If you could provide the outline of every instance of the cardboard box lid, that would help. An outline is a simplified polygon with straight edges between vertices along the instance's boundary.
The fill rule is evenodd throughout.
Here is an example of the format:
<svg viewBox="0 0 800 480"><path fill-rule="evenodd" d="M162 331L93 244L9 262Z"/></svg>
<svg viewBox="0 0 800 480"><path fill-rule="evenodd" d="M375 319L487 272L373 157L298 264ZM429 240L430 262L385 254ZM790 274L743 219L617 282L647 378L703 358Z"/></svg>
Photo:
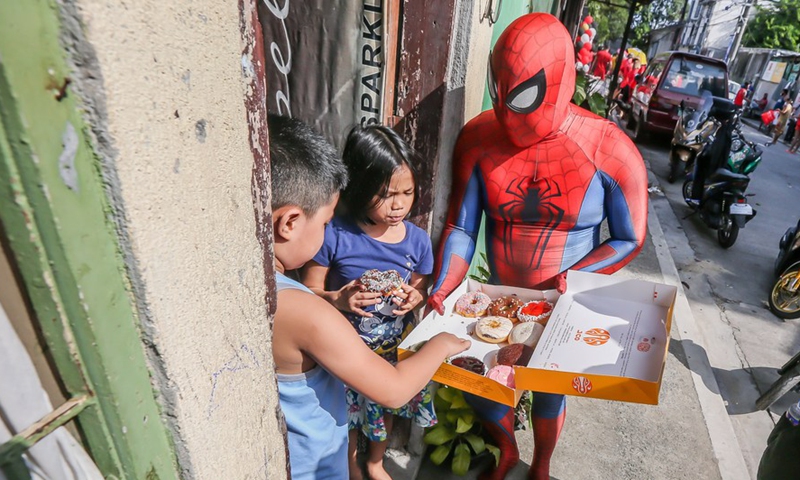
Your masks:
<svg viewBox="0 0 800 480"><path fill-rule="evenodd" d="M569 372L616 376L655 382L659 381L663 366L663 353L668 343L670 312L677 291L676 287L637 280L628 280L570 270L567 277L568 290L562 295L553 312L543 335L527 366L531 368Z"/></svg>

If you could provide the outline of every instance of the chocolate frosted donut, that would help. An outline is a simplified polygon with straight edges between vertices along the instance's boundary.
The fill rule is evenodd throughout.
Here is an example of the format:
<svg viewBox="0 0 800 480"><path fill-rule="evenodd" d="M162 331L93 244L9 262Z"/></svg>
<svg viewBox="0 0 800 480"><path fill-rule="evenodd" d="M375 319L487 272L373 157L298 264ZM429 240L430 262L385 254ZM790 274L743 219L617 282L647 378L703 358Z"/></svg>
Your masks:
<svg viewBox="0 0 800 480"><path fill-rule="evenodd" d="M451 359L450 363L455 366L472 372L483 376L486 372L486 367L484 363L477 358L470 356L463 356Z"/></svg>
<svg viewBox="0 0 800 480"><path fill-rule="evenodd" d="M360 281L366 288L370 292L380 293L385 296L400 288L402 284L402 278L398 272L394 270L382 271L375 269L371 269L362 274Z"/></svg>
<svg viewBox="0 0 800 480"><path fill-rule="evenodd" d="M518 298L514 296L502 296L492 301L489 306L488 310L488 314L492 316L498 316L508 318L515 322L517 319L517 313L519 309L524 303Z"/></svg>
<svg viewBox="0 0 800 480"><path fill-rule="evenodd" d="M500 349L497 354L497 363L500 365L512 366L513 365L527 365L527 364L531 357L534 349L521 343L518 343L505 346Z"/></svg>

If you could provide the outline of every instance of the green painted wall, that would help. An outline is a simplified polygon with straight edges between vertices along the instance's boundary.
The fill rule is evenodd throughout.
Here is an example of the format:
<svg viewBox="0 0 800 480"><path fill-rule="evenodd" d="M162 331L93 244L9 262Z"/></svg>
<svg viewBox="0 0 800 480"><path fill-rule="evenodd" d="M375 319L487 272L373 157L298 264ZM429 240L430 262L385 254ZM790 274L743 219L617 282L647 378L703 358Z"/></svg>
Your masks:
<svg viewBox="0 0 800 480"><path fill-rule="evenodd" d="M555 13L556 3L554 0L507 0L500 3L501 7L498 15L497 22L494 24L491 44L493 48L497 40L508 25L521 16L533 12ZM485 252L485 216L481 223L477 241L476 252L470 267L469 275L478 275L477 265L483 265L481 254ZM484 111L492 108L491 98L488 91L488 86L485 86L482 106Z"/></svg>
<svg viewBox="0 0 800 480"><path fill-rule="evenodd" d="M62 88L70 74L59 39L61 34L58 7L54 0L0 1L0 221L18 266L33 307L64 384L70 394L91 393L97 400L77 417L93 457L105 476L123 478L177 478L177 467L170 436L164 426L151 384L124 262L119 249L114 220L115 212L107 197L101 162L92 148L89 131L81 115L81 105L72 87Z"/></svg>
<svg viewBox="0 0 800 480"><path fill-rule="evenodd" d="M497 21L493 26L493 31L491 44L493 48L498 38L509 24L521 16L526 14L535 12L554 13L552 9L556 8L554 0L506 0L500 2L501 7L499 12ZM486 110L492 108L491 99L488 92L488 88L484 89L483 109Z"/></svg>

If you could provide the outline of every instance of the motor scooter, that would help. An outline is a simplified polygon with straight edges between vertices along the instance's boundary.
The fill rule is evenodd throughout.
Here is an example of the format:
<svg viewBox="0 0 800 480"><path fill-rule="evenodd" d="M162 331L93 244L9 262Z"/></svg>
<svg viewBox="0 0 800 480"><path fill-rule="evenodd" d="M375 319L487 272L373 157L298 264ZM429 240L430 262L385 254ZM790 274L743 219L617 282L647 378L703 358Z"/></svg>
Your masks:
<svg viewBox="0 0 800 480"><path fill-rule="evenodd" d="M791 390L798 390L800 381L800 352L798 352L777 371L780 376L768 389L765 393L758 398L755 403L757 409L763 410L769 407L785 394Z"/></svg>
<svg viewBox="0 0 800 480"><path fill-rule="evenodd" d="M707 144L699 155L692 172L684 183L682 190L685 202L698 213L706 225L717 230L718 243L724 248L729 248L735 243L740 229L758 213L747 202L745 193L750 181L749 174L753 172L761 160L762 152L755 144L746 140L741 132L739 121L741 111L730 100L714 97L709 115L715 117L721 124L715 135L711 135ZM700 164L709 171L701 186L696 185L695 178L699 173ZM717 140L728 146L727 150L720 152L712 148ZM695 188L703 188L697 195L693 194ZM713 158L722 154L723 158Z"/></svg>
<svg viewBox="0 0 800 480"><path fill-rule="evenodd" d="M675 127L670 149L668 182L673 183L677 178L685 176L692 170L696 157L710 141L719 128L721 124L718 120L708 114L714 101L710 98L703 98L699 108L686 108L682 100L679 106L678 113L678 120ZM710 92L704 90L704 96L711 97Z"/></svg>
<svg viewBox="0 0 800 480"><path fill-rule="evenodd" d="M774 274L777 278L773 284L769 297L769 308L777 316L784 319L793 319L800 318L800 220L796 225L785 232L779 243L779 253L775 261Z"/></svg>

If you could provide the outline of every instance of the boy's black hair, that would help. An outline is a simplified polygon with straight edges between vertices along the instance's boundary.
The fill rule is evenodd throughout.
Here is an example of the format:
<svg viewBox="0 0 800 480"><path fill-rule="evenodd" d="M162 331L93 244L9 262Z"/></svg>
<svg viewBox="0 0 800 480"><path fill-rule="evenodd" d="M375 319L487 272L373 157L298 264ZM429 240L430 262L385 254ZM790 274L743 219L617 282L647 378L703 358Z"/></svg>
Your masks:
<svg viewBox="0 0 800 480"><path fill-rule="evenodd" d="M311 216L315 214L319 208L327 204L335 193L339 192L346 186L348 177L346 168L332 145L318 133L302 121L288 117L268 114L269 144L272 197L271 204L273 210L288 205L295 205L301 208L305 214Z"/></svg>
<svg viewBox="0 0 800 480"><path fill-rule="evenodd" d="M342 193L341 199L347 215L357 221L369 224L373 223L368 217L368 211L376 205L375 196L382 197L387 191L393 175L400 167L405 166L410 170L414 179L414 205L419 197L418 185L415 166L421 162L420 154L408 145L396 132L385 126L373 125L364 127L356 126L349 134L344 148L343 159L350 176L350 182Z"/></svg>

